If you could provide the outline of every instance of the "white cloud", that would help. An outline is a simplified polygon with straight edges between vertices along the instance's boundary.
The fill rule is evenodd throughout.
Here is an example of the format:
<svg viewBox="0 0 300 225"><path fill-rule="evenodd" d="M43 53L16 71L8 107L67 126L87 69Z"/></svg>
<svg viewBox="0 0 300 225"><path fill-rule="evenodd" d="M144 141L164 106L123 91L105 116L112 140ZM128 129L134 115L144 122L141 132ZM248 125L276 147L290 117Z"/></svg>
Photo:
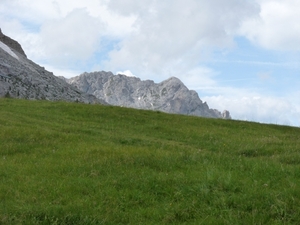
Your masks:
<svg viewBox="0 0 300 225"><path fill-rule="evenodd" d="M210 49L227 47L232 45L232 39L234 35L240 27L241 21L257 14L258 10L256 6L247 1L229 0L231 1L215 0L210 1L198 0L184 0L162 1L148 0L146 3L134 0L123 2L119 0L111 0L109 3L109 9L126 15L134 15L137 17L135 25L135 31L126 39L121 42L118 49L111 52L105 67L115 70L121 70L124 68L135 68L136 73L143 74L144 72L166 76L161 72L172 67L178 67L184 62L183 66L192 69L196 68L200 60L209 56L205 53Z"/></svg>
<svg viewBox="0 0 300 225"><path fill-rule="evenodd" d="M72 70L68 68L64 67L60 68L55 66L56 67L52 67L54 66L47 64L42 65L44 66L46 70L53 72L54 75L57 76L62 76L66 78L69 78L77 76L83 73L83 71L81 70Z"/></svg>
<svg viewBox="0 0 300 225"><path fill-rule="evenodd" d="M119 71L115 74L127 75L125 76L132 77L137 77L134 75L133 74L130 70L124 70L126 71L121 72L123 71Z"/></svg>
<svg viewBox="0 0 300 225"><path fill-rule="evenodd" d="M79 61L89 60L100 52L102 42L111 39L120 39L125 37L135 29L132 26L135 20L133 16L126 17L110 12L105 5L101 5L101 1L97 0L76 1L70 0L46 0L42 1L30 0L5 0L0 8L0 25L4 33L20 42L29 58L39 63L43 63L55 65L59 67L64 63L68 63L69 67L77 66ZM107 52L102 53L107 55Z"/></svg>
<svg viewBox="0 0 300 225"><path fill-rule="evenodd" d="M245 96L241 95L233 96L232 97L219 95L221 96L217 96L203 97L202 100L207 101L211 108L216 108L220 110L225 109L229 110L233 119L252 121L257 121L257 122L277 124L289 125L300 126L300 111L299 107L288 98L283 98L269 97L258 95L257 96L251 95Z"/></svg>
<svg viewBox="0 0 300 225"><path fill-rule="evenodd" d="M216 72L209 68L205 67L200 67L190 70L180 71L177 75L177 77L181 79L181 80L189 89L196 90L200 90L205 88L212 87L217 85L215 78L217 76L217 72ZM175 72L176 71L172 72L175 73Z"/></svg>
<svg viewBox="0 0 300 225"><path fill-rule="evenodd" d="M56 4L62 13L61 14L62 16L66 16L71 13L75 9L85 9L91 17L105 24L105 30L102 26L98 28L101 32L111 36L123 37L127 35L134 30L133 25L135 18L134 16L124 16L113 12L107 9L106 1L100 0L87 0L83 1L65 0L55 0Z"/></svg>
<svg viewBox="0 0 300 225"><path fill-rule="evenodd" d="M69 63L76 63L79 61L84 61L90 58L100 48L99 44L99 40L101 36L101 32L104 26L98 20L91 17L85 9L76 9L71 12L65 17L61 19L56 20L52 20L44 24L41 28L40 36L41 38L41 44L40 48L44 49L44 58L48 61L59 65Z"/></svg>
<svg viewBox="0 0 300 225"><path fill-rule="evenodd" d="M241 30L241 34L246 36L254 43L256 43L267 49L280 50L287 50L300 51L300 24L299 26L300 16L299 12L300 10L300 1L296 0L290 0L286 1L278 0L257 0L261 7L260 17L258 18L250 19L244 23Z"/></svg>

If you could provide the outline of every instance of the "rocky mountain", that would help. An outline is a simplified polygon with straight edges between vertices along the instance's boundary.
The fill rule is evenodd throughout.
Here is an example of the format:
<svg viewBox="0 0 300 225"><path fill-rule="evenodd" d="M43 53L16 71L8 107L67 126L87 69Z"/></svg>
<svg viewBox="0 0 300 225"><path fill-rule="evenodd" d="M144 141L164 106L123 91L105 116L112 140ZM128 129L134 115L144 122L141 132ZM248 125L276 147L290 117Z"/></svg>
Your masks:
<svg viewBox="0 0 300 225"><path fill-rule="evenodd" d="M64 81L42 67L29 60L21 46L18 42L3 34L0 28L0 96L8 96L17 98L34 99L59 100L68 101L75 101L87 103L105 103L105 102L96 98L96 97L82 92L73 86Z"/></svg>
<svg viewBox="0 0 300 225"><path fill-rule="evenodd" d="M70 79L60 78L28 59L24 51L18 42L3 34L0 28L0 96L30 99L38 99L72 101L88 103L98 103L129 107L141 109L157 110L170 113L191 115L218 118L231 118L228 110L221 113L217 110L209 108L205 102L203 103L196 92L188 89L178 78L172 77L158 84L150 80L142 81L139 78L122 75L115 75L110 72L103 72L86 73Z"/></svg>
<svg viewBox="0 0 300 225"><path fill-rule="evenodd" d="M203 103L199 97L196 91L190 90L177 78L172 77L160 83L154 83L154 81L148 80L142 81L138 78L134 77L130 77L123 75L115 75L110 72L103 72L84 73L79 76L65 80L83 92L96 96L97 98L105 100L109 104L113 105L136 108L140 109L157 110L170 113L191 115L216 118L231 118L229 112L226 110L222 113L217 110L209 108L206 102Z"/></svg>

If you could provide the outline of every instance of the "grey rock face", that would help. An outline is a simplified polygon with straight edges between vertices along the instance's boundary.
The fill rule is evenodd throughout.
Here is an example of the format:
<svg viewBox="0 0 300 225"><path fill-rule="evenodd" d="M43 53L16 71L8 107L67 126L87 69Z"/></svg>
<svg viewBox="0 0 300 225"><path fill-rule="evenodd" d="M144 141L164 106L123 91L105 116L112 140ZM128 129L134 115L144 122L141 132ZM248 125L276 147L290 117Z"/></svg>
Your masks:
<svg viewBox="0 0 300 225"><path fill-rule="evenodd" d="M65 81L53 75L53 73L47 71L27 58L19 43L7 37L0 32L0 96L8 96L16 98L35 99L74 101L89 103L106 103L98 99L94 96L83 93L79 90Z"/></svg>
<svg viewBox="0 0 300 225"><path fill-rule="evenodd" d="M85 73L73 78L67 80L67 82L73 85L85 93L94 95L98 98L103 100L112 105L128 107L142 109L157 110L170 113L191 115L216 118L230 118L229 112L224 114L220 113L218 110L210 109L206 103L201 101L196 92L197 91L189 90L178 78L172 77L162 82L157 84L150 80L142 81L138 78L134 77L130 77L123 75L114 75L110 72L103 72Z"/></svg>
<svg viewBox="0 0 300 225"><path fill-rule="evenodd" d="M8 46L24 56L27 57L25 53L20 44L16 41L7 36L2 33L1 28L0 29L0 41L7 45Z"/></svg>
<svg viewBox="0 0 300 225"><path fill-rule="evenodd" d="M230 112L228 110L224 110L222 113L222 118L227 119L231 119Z"/></svg>

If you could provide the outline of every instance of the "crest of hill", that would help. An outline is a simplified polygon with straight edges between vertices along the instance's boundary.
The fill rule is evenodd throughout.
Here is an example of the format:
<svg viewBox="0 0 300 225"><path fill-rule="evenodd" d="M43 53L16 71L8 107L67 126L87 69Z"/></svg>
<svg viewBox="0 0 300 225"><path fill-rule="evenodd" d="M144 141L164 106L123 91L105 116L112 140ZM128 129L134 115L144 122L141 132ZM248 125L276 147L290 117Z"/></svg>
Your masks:
<svg viewBox="0 0 300 225"><path fill-rule="evenodd" d="M8 97L30 99L43 99L55 101L57 100L70 101L89 103L100 103L107 104L103 101L98 99L94 96L83 93L79 90L58 77L54 76L54 74L46 70L42 67L28 59L20 44L16 41L4 35L0 28L0 97Z"/></svg>
<svg viewBox="0 0 300 225"><path fill-rule="evenodd" d="M196 91L190 90L176 77L172 77L160 83L155 83L151 80L142 80L136 77L131 77L124 75L115 75L110 72L101 71L101 72L84 73L74 78L67 79L65 80L83 92L96 96L97 98L105 100L108 104L140 109L157 110L169 113L191 115L214 118L221 118L230 119L230 113L226 110L222 113L217 110L209 108L206 102L203 103Z"/></svg>

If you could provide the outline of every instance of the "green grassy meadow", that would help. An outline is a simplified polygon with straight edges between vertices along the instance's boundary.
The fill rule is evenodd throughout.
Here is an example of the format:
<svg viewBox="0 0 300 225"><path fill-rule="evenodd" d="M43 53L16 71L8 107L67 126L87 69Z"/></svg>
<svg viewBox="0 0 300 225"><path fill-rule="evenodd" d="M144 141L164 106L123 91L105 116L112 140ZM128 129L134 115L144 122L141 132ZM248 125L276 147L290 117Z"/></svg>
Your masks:
<svg viewBox="0 0 300 225"><path fill-rule="evenodd" d="M189 116L167 114L153 111L138 110L118 107L60 102L32 101L3 98L0 102L0 224L162 224L300 224L300 128L263 124L240 121L202 118Z"/></svg>

